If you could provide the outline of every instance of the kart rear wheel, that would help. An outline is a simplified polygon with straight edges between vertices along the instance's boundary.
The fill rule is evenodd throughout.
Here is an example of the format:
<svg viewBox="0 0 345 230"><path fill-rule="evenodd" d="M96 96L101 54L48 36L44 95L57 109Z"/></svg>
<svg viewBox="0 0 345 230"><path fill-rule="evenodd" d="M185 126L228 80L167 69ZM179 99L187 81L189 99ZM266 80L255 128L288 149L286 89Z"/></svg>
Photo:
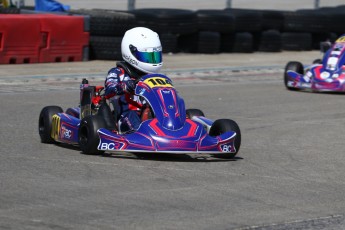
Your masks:
<svg viewBox="0 0 345 230"><path fill-rule="evenodd" d="M205 116L203 112L204 111L202 111L198 109L188 109L187 108L186 113L187 118L192 119L192 117L197 116Z"/></svg>
<svg viewBox="0 0 345 230"><path fill-rule="evenodd" d="M290 70L298 73L304 75L304 68L302 64L302 63L295 61L290 61L292 62L288 62L285 68L284 75L284 81L285 87L289 90L299 90L293 87L288 86L288 80L289 78L287 72L288 71Z"/></svg>
<svg viewBox="0 0 345 230"><path fill-rule="evenodd" d="M97 149L100 140L97 131L98 129L106 127L106 124L104 120L101 116L93 115L85 117L81 120L78 132L79 142L79 146L81 150L84 154L101 154L105 151L101 151Z"/></svg>
<svg viewBox="0 0 345 230"><path fill-rule="evenodd" d="M39 117L38 125L38 129L40 137L42 143L55 143L55 140L51 137L52 125L52 116L58 113L62 113L63 111L63 109L61 107L57 106L45 106L41 111Z"/></svg>
<svg viewBox="0 0 345 230"><path fill-rule="evenodd" d="M212 125L210 129L209 135L212 136L218 136L224 133L229 131L233 131L236 132L236 135L234 144L236 151L235 153L227 153L223 155L227 157L225 158L233 158L238 152L240 148L241 142L241 132L239 127L237 123L234 121L230 119L217 119Z"/></svg>

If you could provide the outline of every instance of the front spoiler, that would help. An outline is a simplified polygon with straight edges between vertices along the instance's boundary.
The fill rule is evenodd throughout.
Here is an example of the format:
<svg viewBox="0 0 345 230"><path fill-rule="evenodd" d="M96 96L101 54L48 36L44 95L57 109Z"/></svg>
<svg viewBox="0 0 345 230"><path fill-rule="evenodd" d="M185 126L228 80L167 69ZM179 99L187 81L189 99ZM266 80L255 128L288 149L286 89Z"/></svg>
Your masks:
<svg viewBox="0 0 345 230"><path fill-rule="evenodd" d="M234 144L236 133L231 131L215 137L210 136L205 132L202 136L184 137L166 137L150 135L138 132L136 132L129 134L122 135L102 128L97 131L99 135L100 139L98 150L109 152L114 152L151 153L187 154L212 154L237 153Z"/></svg>
<svg viewBox="0 0 345 230"><path fill-rule="evenodd" d="M293 88L304 90L310 90L320 92L345 92L345 84L341 82L337 79L328 78L324 80L315 79L315 76L312 76L310 82L309 82L305 80L305 76L292 71L288 71L287 73L289 78L287 82L287 86Z"/></svg>

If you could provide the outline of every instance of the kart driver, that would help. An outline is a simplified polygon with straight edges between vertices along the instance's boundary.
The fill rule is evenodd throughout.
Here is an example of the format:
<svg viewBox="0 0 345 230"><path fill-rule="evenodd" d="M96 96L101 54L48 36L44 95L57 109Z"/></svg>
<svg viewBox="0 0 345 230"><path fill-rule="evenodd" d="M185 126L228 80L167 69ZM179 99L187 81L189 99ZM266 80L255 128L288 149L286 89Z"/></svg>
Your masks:
<svg viewBox="0 0 345 230"><path fill-rule="evenodd" d="M136 84L135 80L149 73L157 73L161 68L163 64L162 59L162 49L160 40L157 33L147 28L141 27L136 27L126 31L121 43L121 51L124 61L118 62L115 67L109 70L105 82L105 97L110 100L113 105L116 116L119 120L118 124L118 128L121 133L137 130L141 122L140 116L140 112L144 102L141 102L138 96L134 95L134 92Z"/></svg>

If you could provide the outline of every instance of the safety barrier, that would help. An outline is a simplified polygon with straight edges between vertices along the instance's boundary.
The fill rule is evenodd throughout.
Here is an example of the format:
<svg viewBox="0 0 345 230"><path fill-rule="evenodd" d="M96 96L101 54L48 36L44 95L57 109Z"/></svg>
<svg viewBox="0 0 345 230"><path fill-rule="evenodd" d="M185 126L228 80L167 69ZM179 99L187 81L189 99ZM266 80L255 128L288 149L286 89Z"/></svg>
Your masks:
<svg viewBox="0 0 345 230"><path fill-rule="evenodd" d="M16 14L0 14L0 64L16 64L31 63L35 63L39 62L39 50L41 43L40 23L39 18L35 17L28 17L24 15Z"/></svg>
<svg viewBox="0 0 345 230"><path fill-rule="evenodd" d="M0 64L16 64L46 62L60 62L83 61L88 60L89 32L85 31L84 21L84 17L80 16L55 15L51 14L0 14Z"/></svg>
<svg viewBox="0 0 345 230"><path fill-rule="evenodd" d="M89 32L84 32L84 17L80 16L52 15L39 15L41 22L41 32L43 36L43 41L44 47L41 47L39 59L40 62L63 62L80 61L84 61L88 60Z"/></svg>

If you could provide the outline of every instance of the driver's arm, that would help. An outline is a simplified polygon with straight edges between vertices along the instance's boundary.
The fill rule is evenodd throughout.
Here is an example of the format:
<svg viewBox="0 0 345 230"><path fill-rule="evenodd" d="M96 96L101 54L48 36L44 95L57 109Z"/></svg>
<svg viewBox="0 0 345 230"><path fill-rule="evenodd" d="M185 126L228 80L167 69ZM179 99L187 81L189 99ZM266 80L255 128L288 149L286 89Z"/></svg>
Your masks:
<svg viewBox="0 0 345 230"><path fill-rule="evenodd" d="M125 72L118 68L111 68L113 69L109 70L108 74L105 80L105 96L106 98L110 98L116 95L121 95L125 93L125 91L123 85L120 80L121 76L123 78Z"/></svg>

